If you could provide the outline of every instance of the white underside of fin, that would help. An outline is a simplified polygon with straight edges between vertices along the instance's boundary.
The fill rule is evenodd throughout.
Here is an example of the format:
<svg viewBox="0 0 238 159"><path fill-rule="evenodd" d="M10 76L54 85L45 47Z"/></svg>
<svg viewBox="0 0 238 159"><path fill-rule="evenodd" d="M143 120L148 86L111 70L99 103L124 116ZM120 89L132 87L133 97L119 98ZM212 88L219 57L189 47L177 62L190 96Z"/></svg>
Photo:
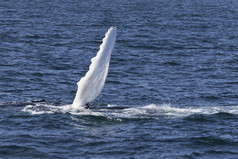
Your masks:
<svg viewBox="0 0 238 159"><path fill-rule="evenodd" d="M91 65L89 66L89 70L84 77L82 77L80 81L77 83L78 87L78 88L72 107L75 108L86 106L86 104L91 102L99 95L103 88L105 83L108 72L109 64L112 50L113 50L114 45L116 38L117 28L115 27L111 27L107 32L104 37L103 42L100 46L100 49L95 57L91 59Z"/></svg>

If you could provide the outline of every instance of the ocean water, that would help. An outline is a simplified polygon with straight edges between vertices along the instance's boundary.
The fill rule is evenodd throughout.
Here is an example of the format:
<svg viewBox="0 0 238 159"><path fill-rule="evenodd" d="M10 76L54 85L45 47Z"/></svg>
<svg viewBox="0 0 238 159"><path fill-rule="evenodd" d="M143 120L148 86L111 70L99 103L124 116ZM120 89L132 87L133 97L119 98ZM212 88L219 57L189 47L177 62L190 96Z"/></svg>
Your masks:
<svg viewBox="0 0 238 159"><path fill-rule="evenodd" d="M104 0L94 1L66 0L35 1L9 0L0 2L0 158L135 158L196 159L219 158L234 159L238 158L238 34L238 3L234 0L153 0L144 1L140 0L130 1L119 0L115 1ZM73 101L77 88L76 84L86 73L90 64L90 60L96 55L105 33L110 26L117 26L118 30L116 44L111 59L108 77L104 89L98 98L91 105L95 107L116 106L125 106L131 108L123 110L73 110L69 108Z"/></svg>

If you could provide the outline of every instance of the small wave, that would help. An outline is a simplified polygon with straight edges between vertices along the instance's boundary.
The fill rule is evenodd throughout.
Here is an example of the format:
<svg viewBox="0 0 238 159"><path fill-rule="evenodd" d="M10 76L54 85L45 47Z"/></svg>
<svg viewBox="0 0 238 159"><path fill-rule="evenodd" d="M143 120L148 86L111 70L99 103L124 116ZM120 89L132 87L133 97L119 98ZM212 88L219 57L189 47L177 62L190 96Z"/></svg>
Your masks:
<svg viewBox="0 0 238 159"><path fill-rule="evenodd" d="M203 107L199 106L183 107L185 108L175 107L170 106L172 105L166 104L158 105L154 104L150 104L145 106L126 108L128 109L88 109L82 108L72 109L71 104L69 105L58 106L50 104L44 103L38 103L34 105L28 105L22 109L23 112L27 112L33 115L38 114L42 114L49 113L47 114L56 113L69 113L73 115L83 116L87 115L94 116L101 116L109 118L117 119L121 119L128 118L128 119L135 118L141 119L142 118L159 118L163 117L174 118L185 117L190 116L196 114L200 115L200 114L204 115L205 114L216 114L223 113L234 114L238 114L238 106L205 106ZM110 105L107 107L118 107L115 105Z"/></svg>

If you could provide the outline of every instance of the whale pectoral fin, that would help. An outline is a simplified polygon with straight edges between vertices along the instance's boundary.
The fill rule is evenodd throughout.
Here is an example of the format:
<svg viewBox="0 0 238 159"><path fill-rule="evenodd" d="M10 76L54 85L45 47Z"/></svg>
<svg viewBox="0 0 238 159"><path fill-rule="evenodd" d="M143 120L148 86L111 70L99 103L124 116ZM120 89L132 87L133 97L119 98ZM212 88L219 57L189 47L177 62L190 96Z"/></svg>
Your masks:
<svg viewBox="0 0 238 159"><path fill-rule="evenodd" d="M111 55L114 45L116 39L117 29L116 27L111 27L105 35L100 46L100 48L97 54L94 58L91 59L91 64L88 71L84 77L82 77L78 83L78 89L72 105L73 108L85 107L85 106L89 108L88 103L92 102L95 98L99 95L103 88L105 83L108 71L110 60Z"/></svg>

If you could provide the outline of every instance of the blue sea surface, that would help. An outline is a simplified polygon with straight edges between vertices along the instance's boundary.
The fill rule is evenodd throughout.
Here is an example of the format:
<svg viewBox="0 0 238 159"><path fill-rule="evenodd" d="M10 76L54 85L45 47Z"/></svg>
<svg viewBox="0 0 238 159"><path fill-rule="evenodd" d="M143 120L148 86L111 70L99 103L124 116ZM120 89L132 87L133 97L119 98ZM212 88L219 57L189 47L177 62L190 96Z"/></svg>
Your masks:
<svg viewBox="0 0 238 159"><path fill-rule="evenodd" d="M206 159L219 158L234 159L238 158L238 2L234 0L138 0L131 1L119 0L115 1L107 0L92 1L70 0L41 0L33 1L9 0L0 2L0 158L125 158ZM77 83L86 73L93 57L95 56L106 32L112 26L117 26L118 30L116 44L112 53L109 71L106 83L101 94L91 105L95 107L118 106L131 107L124 110L69 110L77 90Z"/></svg>

